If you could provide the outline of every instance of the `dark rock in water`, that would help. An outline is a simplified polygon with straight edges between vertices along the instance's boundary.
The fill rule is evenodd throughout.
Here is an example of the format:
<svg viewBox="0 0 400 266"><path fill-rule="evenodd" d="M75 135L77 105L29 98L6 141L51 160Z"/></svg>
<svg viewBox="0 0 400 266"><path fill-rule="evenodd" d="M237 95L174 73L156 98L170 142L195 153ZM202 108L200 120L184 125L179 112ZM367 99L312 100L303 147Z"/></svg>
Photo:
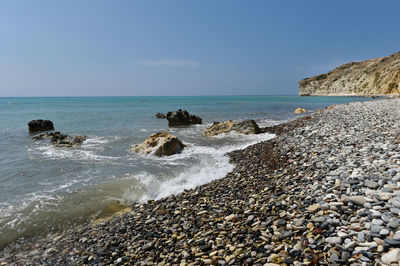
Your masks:
<svg viewBox="0 0 400 266"><path fill-rule="evenodd" d="M52 121L48 120L44 120L38 119L40 120L33 120L28 123L29 130L30 132L47 131L54 130L54 126Z"/></svg>
<svg viewBox="0 0 400 266"><path fill-rule="evenodd" d="M37 135L33 137L32 136L32 140L50 139L51 139L56 135L60 135L61 133L57 131L55 132L48 132Z"/></svg>
<svg viewBox="0 0 400 266"><path fill-rule="evenodd" d="M243 121L234 125L233 124L232 130L234 130L240 133L245 134L257 134L261 133L261 130L257 124L254 120L246 120L244 121Z"/></svg>
<svg viewBox="0 0 400 266"><path fill-rule="evenodd" d="M74 138L68 135L64 134L54 134L51 140L52 144L58 147L71 147L75 146L80 145L86 140L86 136L78 136L74 137Z"/></svg>
<svg viewBox="0 0 400 266"><path fill-rule="evenodd" d="M155 113L157 114L155 115L157 119L165 119L166 118L165 114L161 113L157 112L159 113Z"/></svg>
<svg viewBox="0 0 400 266"><path fill-rule="evenodd" d="M171 111L167 113L166 117L169 123L169 126L179 126L183 125L200 124L202 123L202 119L199 117L195 115L191 114L185 110L178 109L180 110L172 112Z"/></svg>

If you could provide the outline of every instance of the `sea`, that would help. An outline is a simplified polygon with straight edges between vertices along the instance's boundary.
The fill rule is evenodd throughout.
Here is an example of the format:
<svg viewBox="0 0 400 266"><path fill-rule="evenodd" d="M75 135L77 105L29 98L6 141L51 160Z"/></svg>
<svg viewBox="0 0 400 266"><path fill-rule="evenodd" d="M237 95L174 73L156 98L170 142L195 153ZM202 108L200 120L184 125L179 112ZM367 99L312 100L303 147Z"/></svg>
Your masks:
<svg viewBox="0 0 400 266"><path fill-rule="evenodd" d="M57 232L64 229L109 215L114 211L136 202L144 202L150 199L158 199L181 192L223 177L235 168L226 153L273 138L273 134L243 135L232 133L207 138L202 132L215 121L254 119L260 127L271 126L294 119L300 115L294 114L294 110L299 107L306 108L310 113L333 104L370 100L370 98L354 97L309 97L287 96L203 96L201 97L92 97L0 98L0 250L20 237L28 238ZM188 146L182 153L166 157L157 157L151 154L138 154L130 150L133 145L141 143L150 135L163 130L175 135ZM27 123L36 119L52 120L56 130L69 135L87 135L87 139L82 146L70 148L54 148L48 140L33 141ZM156 112L165 113L179 109L184 109L202 118L203 124L183 127L169 128L167 119L155 119Z"/></svg>

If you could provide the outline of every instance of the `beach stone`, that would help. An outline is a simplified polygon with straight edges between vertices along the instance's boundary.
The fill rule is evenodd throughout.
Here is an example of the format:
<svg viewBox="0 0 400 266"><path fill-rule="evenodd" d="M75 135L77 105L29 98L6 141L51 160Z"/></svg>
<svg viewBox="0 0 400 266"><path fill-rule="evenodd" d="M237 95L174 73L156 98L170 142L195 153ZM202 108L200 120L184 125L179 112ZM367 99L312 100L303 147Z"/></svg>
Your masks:
<svg viewBox="0 0 400 266"><path fill-rule="evenodd" d="M332 245L339 244L339 246L342 242L342 239L339 237L329 237L325 239L326 242Z"/></svg>
<svg viewBox="0 0 400 266"><path fill-rule="evenodd" d="M365 182L365 186L369 187L367 188L375 189L379 187L379 184L376 182L372 180L367 179Z"/></svg>
<svg viewBox="0 0 400 266"><path fill-rule="evenodd" d="M143 245L142 249L146 251L152 248L154 244L154 243L150 241L151 242L147 242L147 243Z"/></svg>
<svg viewBox="0 0 400 266"><path fill-rule="evenodd" d="M366 201L365 197L361 196L351 196L350 198L349 196L349 200L353 203L358 204L356 205L363 206L366 202Z"/></svg>
<svg viewBox="0 0 400 266"><path fill-rule="evenodd" d="M39 119L37 120L32 120L29 122L28 123L29 131L32 132L45 131L49 131L54 130L54 126L52 121L48 120L45 120Z"/></svg>
<svg viewBox="0 0 400 266"><path fill-rule="evenodd" d="M384 254L383 255L381 259L383 264L391 265L392 263L396 263L400 262L400 250L399 248L395 248Z"/></svg>
<svg viewBox="0 0 400 266"><path fill-rule="evenodd" d="M232 215L229 215L225 217L225 221L231 221L235 219L236 219L237 216L234 214L230 214Z"/></svg>
<svg viewBox="0 0 400 266"><path fill-rule="evenodd" d="M170 127L197 124L202 124L202 119L199 117L195 115L191 114L185 110L180 109L177 111L173 111L175 112L169 111L166 115L166 117L168 121Z"/></svg>
<svg viewBox="0 0 400 266"><path fill-rule="evenodd" d="M382 228L383 227L378 225L374 225L370 227L372 228L369 230L373 233L379 234L379 233Z"/></svg>
<svg viewBox="0 0 400 266"><path fill-rule="evenodd" d="M393 214L398 215L400 212L400 208L398 208L392 207L394 208L390 208L390 210Z"/></svg>
<svg viewBox="0 0 400 266"><path fill-rule="evenodd" d="M334 263L335 262L338 260L339 260L339 256L336 254L332 254L330 257L330 261Z"/></svg>
<svg viewBox="0 0 400 266"><path fill-rule="evenodd" d="M381 229L379 233L381 236L387 236L391 233L390 232L388 229L384 228L385 229Z"/></svg>
<svg viewBox="0 0 400 266"><path fill-rule="evenodd" d="M380 219L373 219L372 221L372 225L376 225L380 226L384 224L384 221Z"/></svg>
<svg viewBox="0 0 400 266"><path fill-rule="evenodd" d="M393 237L393 240L400 241L400 231L397 231Z"/></svg>
<svg viewBox="0 0 400 266"><path fill-rule="evenodd" d="M319 203L315 203L317 204L314 204L308 207L308 211L313 212L317 212L320 208L321 207Z"/></svg>
<svg viewBox="0 0 400 266"><path fill-rule="evenodd" d="M136 145L130 150L132 150L138 153L143 153L148 154L153 153L154 155L159 157L164 156L169 156L174 154L181 153L184 148L186 147L177 137L172 135L167 132L159 132L148 137L142 144Z"/></svg>
<svg viewBox="0 0 400 266"><path fill-rule="evenodd" d="M400 240L390 239L391 238L386 238L384 241L385 243L391 246L400 246Z"/></svg>

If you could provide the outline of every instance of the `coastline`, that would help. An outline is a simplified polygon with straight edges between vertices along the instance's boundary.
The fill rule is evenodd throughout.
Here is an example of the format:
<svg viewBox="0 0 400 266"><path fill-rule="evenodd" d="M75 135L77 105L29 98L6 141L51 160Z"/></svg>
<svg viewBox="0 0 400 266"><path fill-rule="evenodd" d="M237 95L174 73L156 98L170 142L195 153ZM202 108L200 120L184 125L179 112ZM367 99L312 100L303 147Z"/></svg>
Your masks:
<svg viewBox="0 0 400 266"><path fill-rule="evenodd" d="M299 96L302 97L357 97L376 98L386 98L390 99L393 98L399 98L400 96L399 94L360 94L352 93L354 94L336 93L323 93L313 94L303 93L299 93Z"/></svg>
<svg viewBox="0 0 400 266"><path fill-rule="evenodd" d="M381 124L373 110L382 115L389 115L389 102L391 107L400 106L399 100L377 100L370 102L334 105L288 123L264 129L267 132L278 134L275 138L229 154L237 166L226 177L167 198L131 206L132 212L122 214L98 223L79 226L59 234L36 240L18 241L0 252L0 263L28 264L32 263L115 264L133 263L137 264L193 262L207 264L249 264L282 263L291 264L297 261L304 263L342 263L379 262L381 254L398 245L393 239L397 228L393 218L399 217L386 204L397 195L392 179L399 175L392 175L394 168L382 168L378 159L376 174L381 174L386 183L368 179L377 192L370 192L371 188L363 186L366 181L359 178L367 168L355 171L360 167L355 160L349 169L342 169L357 152L362 153L365 143L358 141L358 130L368 136L367 140L389 146L394 145L392 153L400 147L390 133L391 126L398 129L398 123L393 119ZM379 218L377 211L383 214L388 209L392 217L379 223L382 228L377 233L370 230ZM364 130L356 123L371 122ZM397 157L395 157L392 165L399 167ZM387 229L390 234L383 234L379 234L382 229ZM346 150L350 147L349 153L337 153L342 149ZM369 138L370 132L377 135L377 139ZM386 101L385 106L378 107L381 101ZM368 121L362 115L367 115Z"/></svg>

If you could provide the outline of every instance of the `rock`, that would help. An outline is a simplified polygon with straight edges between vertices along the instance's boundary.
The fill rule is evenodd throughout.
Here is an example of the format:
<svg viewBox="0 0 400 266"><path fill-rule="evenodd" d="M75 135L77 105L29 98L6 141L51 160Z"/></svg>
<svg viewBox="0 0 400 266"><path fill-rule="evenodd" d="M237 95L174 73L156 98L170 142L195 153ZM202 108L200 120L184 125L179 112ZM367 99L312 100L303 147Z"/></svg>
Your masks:
<svg viewBox="0 0 400 266"><path fill-rule="evenodd" d="M339 246L342 242L342 239L339 237L328 237L327 239L326 237L326 242L332 245L339 244Z"/></svg>
<svg viewBox="0 0 400 266"><path fill-rule="evenodd" d="M388 229L384 228L380 230L379 233L381 236L387 236L391 233L390 232Z"/></svg>
<svg viewBox="0 0 400 266"><path fill-rule="evenodd" d="M150 241L151 242L147 242L147 243L143 245L142 249L146 251L147 250L151 249L152 248L154 243Z"/></svg>
<svg viewBox="0 0 400 266"><path fill-rule="evenodd" d="M171 111L166 114L166 117L169 123L169 126L178 126L196 124L200 124L202 123L202 119L196 115L190 114L185 110L178 109L180 110L172 112Z"/></svg>
<svg viewBox="0 0 400 266"><path fill-rule="evenodd" d="M379 186L377 182L367 179L365 182L365 186L367 186L368 188L375 189L379 187L377 186Z"/></svg>
<svg viewBox="0 0 400 266"><path fill-rule="evenodd" d="M161 113L157 112L159 113L156 113L155 117L158 119L165 119L166 118L165 114Z"/></svg>
<svg viewBox="0 0 400 266"><path fill-rule="evenodd" d="M224 122L219 122L215 121L212 125L212 126L204 130L203 133L207 136L214 136L223 133L227 133L231 131L234 124L235 124L232 120L228 120Z"/></svg>
<svg viewBox="0 0 400 266"><path fill-rule="evenodd" d="M299 95L313 95L317 96L336 95L371 95L400 94L400 77L398 74L398 65L400 61L400 54L399 52L386 57L372 59L359 62L351 62L338 67L330 72L301 80L299 83Z"/></svg>
<svg viewBox="0 0 400 266"><path fill-rule="evenodd" d="M307 110L301 107L297 108L294 112L294 113L298 114L307 112Z"/></svg>
<svg viewBox="0 0 400 266"><path fill-rule="evenodd" d="M353 196L349 197L349 199L351 202L356 204L362 206L366 203L366 201L365 197L361 196Z"/></svg>
<svg viewBox="0 0 400 266"><path fill-rule="evenodd" d="M38 119L40 120L33 120L28 123L29 130L30 132L47 131L54 130L54 126L52 121L48 120L44 120Z"/></svg>
<svg viewBox="0 0 400 266"><path fill-rule="evenodd" d="M388 238L387 237L384 241L385 243L391 246L400 246L400 240L396 240Z"/></svg>
<svg viewBox="0 0 400 266"><path fill-rule="evenodd" d="M68 135L64 134L54 134L52 137L51 142L54 146L59 147L73 147L79 145L80 145L86 140L86 136L85 135L72 137Z"/></svg>
<svg viewBox="0 0 400 266"><path fill-rule="evenodd" d="M32 136L32 140L50 139L52 139L54 135L60 135L61 133L57 131L55 132L48 132L37 135L33 137Z"/></svg>
<svg viewBox="0 0 400 266"><path fill-rule="evenodd" d="M319 210L320 208L320 204L316 203L317 204L314 204L308 207L308 211L313 212L315 212Z"/></svg>
<svg viewBox="0 0 400 266"><path fill-rule="evenodd" d="M236 131L237 133L246 134L257 134L261 133L261 130L257 124L254 120L246 120L238 123L231 121L233 120L227 120L229 121L221 122L214 122L212 126L203 131L203 133L207 136L214 136L223 133L228 133L232 131Z"/></svg>
<svg viewBox="0 0 400 266"><path fill-rule="evenodd" d="M161 157L162 156L168 156L179 153L186 147L177 137L170 134L166 132L159 132L148 137L142 144L136 145L131 149L134 151L148 154L153 153L157 156Z"/></svg>
<svg viewBox="0 0 400 266"><path fill-rule="evenodd" d="M232 130L242 134L257 134L261 133L261 131L259 127L255 121L253 120L246 120L241 122L240 122L232 126Z"/></svg>
<svg viewBox="0 0 400 266"><path fill-rule="evenodd" d="M400 241L400 231L397 231L393 237L393 240Z"/></svg>
<svg viewBox="0 0 400 266"><path fill-rule="evenodd" d="M237 216L235 214L231 214L225 217L225 221L228 221L235 220Z"/></svg>
<svg viewBox="0 0 400 266"><path fill-rule="evenodd" d="M393 263L397 263L400 262L400 250L399 248L395 248L384 254L381 259L382 263L387 264L389 265Z"/></svg>

